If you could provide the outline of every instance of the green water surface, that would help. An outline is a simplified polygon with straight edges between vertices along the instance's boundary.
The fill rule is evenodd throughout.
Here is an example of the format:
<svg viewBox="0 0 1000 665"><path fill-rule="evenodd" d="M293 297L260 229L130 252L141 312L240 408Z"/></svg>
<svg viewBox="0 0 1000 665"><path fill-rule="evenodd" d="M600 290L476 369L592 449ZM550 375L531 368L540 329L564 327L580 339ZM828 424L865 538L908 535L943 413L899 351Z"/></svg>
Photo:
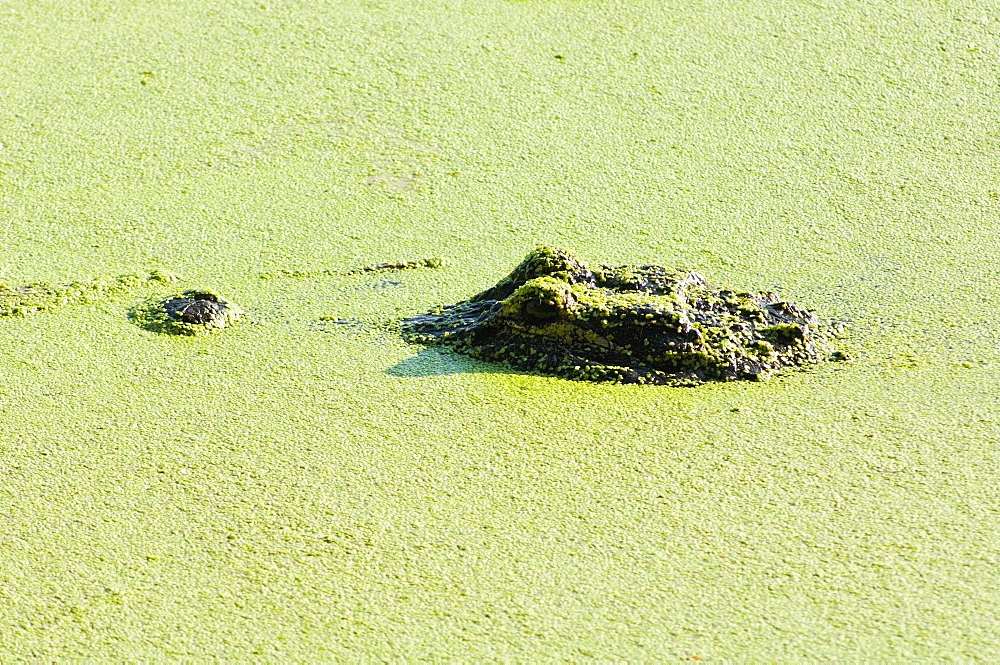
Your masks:
<svg viewBox="0 0 1000 665"><path fill-rule="evenodd" d="M397 660L1000 660L1000 445L1000 16L981 2L474 0L136 0L0 0L0 280L11 285L168 270L184 279L167 287L153 282L38 314L0 319L0 660L126 659ZM464 298L495 283L538 243L565 246L594 264L652 263L699 269L716 284L771 290L851 326L844 342L856 359L757 383L714 384L692 389L587 384L528 374L402 343L392 321ZM247 311L232 330L190 338L154 334L125 316L136 301L180 288L210 288ZM364 264L443 256L444 268L342 275ZM297 270L313 276L263 279L260 274Z"/></svg>

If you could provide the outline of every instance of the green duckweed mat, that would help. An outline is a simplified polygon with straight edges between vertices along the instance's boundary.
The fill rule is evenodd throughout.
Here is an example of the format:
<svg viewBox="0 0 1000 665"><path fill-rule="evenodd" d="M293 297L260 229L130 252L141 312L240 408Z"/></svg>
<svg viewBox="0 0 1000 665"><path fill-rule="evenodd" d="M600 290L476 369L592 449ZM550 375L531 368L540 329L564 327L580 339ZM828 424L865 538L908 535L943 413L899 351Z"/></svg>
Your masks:
<svg viewBox="0 0 1000 665"><path fill-rule="evenodd" d="M65 301L0 319L0 660L121 659L644 661L700 660L1000 660L1000 489L1000 233L1000 18L980 2L936 3L459 0L102 2L75 0L2 0L0 18L0 281L7 285L55 284ZM537 244L565 246L596 264L650 263L698 269L713 283L770 291L850 325L843 343L856 359L770 380L678 388L589 384L529 374L403 343L393 322L465 298L495 283ZM127 314L137 302L188 289L210 289L241 305L243 320L215 336L163 336L133 325ZM441 256L440 269L350 272L369 265ZM169 275L171 279L106 280L106 275Z"/></svg>

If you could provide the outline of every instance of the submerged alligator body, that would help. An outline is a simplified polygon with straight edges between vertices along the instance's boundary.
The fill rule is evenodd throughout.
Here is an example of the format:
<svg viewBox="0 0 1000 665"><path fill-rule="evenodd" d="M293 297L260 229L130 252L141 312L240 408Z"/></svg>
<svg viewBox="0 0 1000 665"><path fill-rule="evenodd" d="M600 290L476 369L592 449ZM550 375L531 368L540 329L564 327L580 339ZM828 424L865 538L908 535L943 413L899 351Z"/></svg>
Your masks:
<svg viewBox="0 0 1000 665"><path fill-rule="evenodd" d="M416 343L448 345L455 350L481 360L506 363L514 368L580 380L671 385L696 385L707 381L762 380L782 369L816 363L828 357L823 344L831 335L831 328L822 324L810 311L779 299L776 294L711 288L700 273L651 265L591 268L566 250L542 247L529 254L510 275L491 288L467 300L402 321L403 339Z"/></svg>

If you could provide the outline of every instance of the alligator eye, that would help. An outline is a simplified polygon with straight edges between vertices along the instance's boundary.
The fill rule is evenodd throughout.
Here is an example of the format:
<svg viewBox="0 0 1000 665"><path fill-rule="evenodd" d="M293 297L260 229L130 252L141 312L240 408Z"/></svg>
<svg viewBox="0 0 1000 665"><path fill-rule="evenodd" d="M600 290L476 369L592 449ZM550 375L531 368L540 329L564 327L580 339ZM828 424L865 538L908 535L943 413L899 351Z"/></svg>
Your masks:
<svg viewBox="0 0 1000 665"><path fill-rule="evenodd" d="M522 316L527 323L534 324L543 324L552 322L560 318L562 310L561 306L555 299L551 298L533 298L525 302L522 307Z"/></svg>

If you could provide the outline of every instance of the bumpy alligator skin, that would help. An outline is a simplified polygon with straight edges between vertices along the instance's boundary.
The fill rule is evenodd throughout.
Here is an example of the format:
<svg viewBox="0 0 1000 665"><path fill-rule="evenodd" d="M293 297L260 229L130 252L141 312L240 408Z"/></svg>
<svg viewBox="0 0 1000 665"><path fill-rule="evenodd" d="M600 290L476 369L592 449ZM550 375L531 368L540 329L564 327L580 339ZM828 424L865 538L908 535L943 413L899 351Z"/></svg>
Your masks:
<svg viewBox="0 0 1000 665"><path fill-rule="evenodd" d="M776 294L711 288L700 273L651 265L590 268L567 250L542 247L529 254L515 270L495 286L467 300L402 321L403 339L415 343L448 345L459 352L481 360L505 363L515 368L579 380L693 386L707 381L762 380L782 369L815 363L827 357L825 343L832 331L804 308L780 300Z"/></svg>

